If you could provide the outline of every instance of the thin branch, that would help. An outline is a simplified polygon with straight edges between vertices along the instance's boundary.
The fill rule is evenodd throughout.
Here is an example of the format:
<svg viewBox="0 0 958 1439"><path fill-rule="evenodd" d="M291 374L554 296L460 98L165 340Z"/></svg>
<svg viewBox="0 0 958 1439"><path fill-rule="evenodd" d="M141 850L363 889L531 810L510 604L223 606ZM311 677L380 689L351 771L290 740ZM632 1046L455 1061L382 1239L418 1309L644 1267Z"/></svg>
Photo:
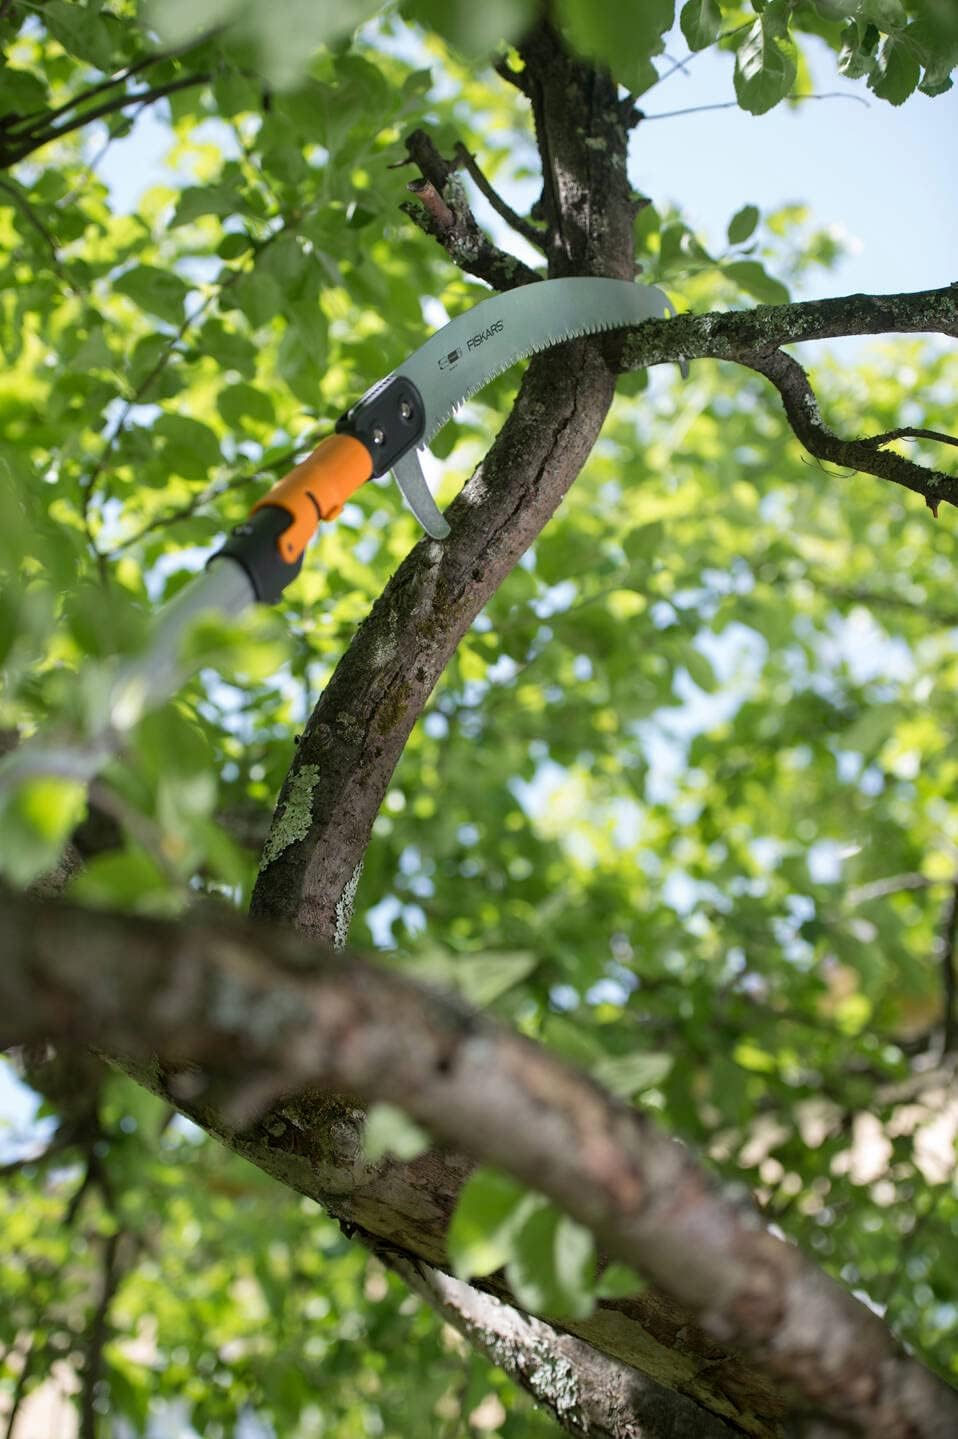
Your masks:
<svg viewBox="0 0 958 1439"><path fill-rule="evenodd" d="M408 183L407 187L420 204L406 203L401 208L419 227L438 241L457 265L501 292L542 278L522 261L495 246L478 224L469 205L465 190L455 173L458 161L447 161L436 148L426 131L416 130L405 140L409 158L420 169L421 177Z"/></svg>
<svg viewBox="0 0 958 1439"><path fill-rule="evenodd" d="M930 429L911 427L903 427L872 436L863 438L861 444L878 447L895 440L904 439L925 439L950 445L958 446L958 437Z"/></svg>
<svg viewBox="0 0 958 1439"><path fill-rule="evenodd" d="M878 450L860 440L842 440L822 420L817 399L806 372L799 362L780 349L767 353L742 354L739 361L767 377L778 389L791 427L808 452L819 459L896 483L922 496L936 518L942 501L958 505L958 478L914 463L892 451Z"/></svg>
<svg viewBox="0 0 958 1439"><path fill-rule="evenodd" d="M150 89L133 94L123 94L73 118L60 126L51 126L26 138L22 144L0 148L0 167L5 168L18 163L31 153L81 128L97 119L124 109L128 106L143 106L182 90L203 85L209 82L210 74L205 73L184 77Z"/></svg>
<svg viewBox="0 0 958 1439"><path fill-rule="evenodd" d="M0 179L0 189L7 194L29 223L40 235L50 252L54 267L61 276L65 277L55 240L51 232L39 217L27 198L20 191L16 185L4 179Z"/></svg>
<svg viewBox="0 0 958 1439"><path fill-rule="evenodd" d="M776 306L760 305L750 310L700 315L684 314L669 320L649 320L636 329L623 347L623 369L632 369L664 362L706 357L737 361L766 376L779 389L791 427L813 458L895 482L921 495L936 515L941 502L958 503L958 477L915 463L893 451L882 450L863 440L842 440L824 424L808 375L798 361L778 347L795 342L854 335L892 333L936 333L958 338L958 283L937 290L881 296L858 294L835 299Z"/></svg>
<svg viewBox="0 0 958 1439"><path fill-rule="evenodd" d="M927 889L943 882L932 879L918 871L891 876L858 886L848 891L844 898L847 905L854 907L897 893Z"/></svg>
<svg viewBox="0 0 958 1439"><path fill-rule="evenodd" d="M542 230L530 221L517 214L494 188L484 174L475 158L461 141L456 147L456 155L479 190L493 208L510 227L533 245L541 249L544 247L545 238Z"/></svg>
<svg viewBox="0 0 958 1439"><path fill-rule="evenodd" d="M958 877L953 882L942 916L935 947L940 967L943 998L943 1019L941 1049L942 1057L951 1054L958 1046L958 969L956 965L956 951L958 947Z"/></svg>
<svg viewBox="0 0 958 1439"><path fill-rule="evenodd" d="M729 101L689 107L667 112L652 113L640 112L641 123L714 111L740 109L738 101ZM783 98L792 103L813 100L821 100L844 99L857 102L868 108L870 104L864 97L846 92L824 92L820 93L792 94Z"/></svg>
<svg viewBox="0 0 958 1439"><path fill-rule="evenodd" d="M310 450L317 443L318 437L312 438L306 437L278 455L267 465L258 465L253 469L234 476L224 483L208 485L181 506L159 514L103 554L106 559L111 560L138 544L149 534L181 521L191 518L204 506L237 489L242 489L251 484L261 475L269 475L288 466L290 462Z"/></svg>
<svg viewBox="0 0 958 1439"><path fill-rule="evenodd" d="M91 1320L86 1341L82 1374L82 1386L79 1403L80 1418L79 1439L97 1439L98 1420L97 1391L103 1369L103 1351L109 1335L108 1322L109 1310L121 1278L121 1272L118 1262L118 1251L122 1232L118 1229L104 1238L101 1274L101 1292Z"/></svg>
<svg viewBox="0 0 958 1439"><path fill-rule="evenodd" d="M26 1389L34 1362L37 1348L36 1336L32 1335L25 1353L23 1354L21 1367L18 1374L11 1399L11 1406L6 1418L6 1422L4 1430L4 1439L13 1439L13 1437L21 1407L26 1394Z"/></svg>
<svg viewBox="0 0 958 1439"><path fill-rule="evenodd" d="M649 93L670 78L680 70L687 75L687 68L699 55L703 54L719 45L724 41L750 28L754 22L749 20L720 34L710 44L697 51L690 52L688 56L675 60L670 69L656 79L645 93Z"/></svg>
<svg viewBox="0 0 958 1439"><path fill-rule="evenodd" d="M132 395L127 399L103 445L90 474L79 483L82 497L81 513L88 540L98 561L103 562L107 556L99 548L92 532L91 509L96 483L108 464L133 409L142 402L152 386L177 351L176 346L216 300L245 272L237 270L215 290L205 297L193 312L186 316L147 374L141 381Z"/></svg>
<svg viewBox="0 0 958 1439"><path fill-rule="evenodd" d="M518 90L523 96L528 96L528 85L523 71L516 71L510 67L505 57L500 57L493 62L492 68L506 83Z"/></svg>

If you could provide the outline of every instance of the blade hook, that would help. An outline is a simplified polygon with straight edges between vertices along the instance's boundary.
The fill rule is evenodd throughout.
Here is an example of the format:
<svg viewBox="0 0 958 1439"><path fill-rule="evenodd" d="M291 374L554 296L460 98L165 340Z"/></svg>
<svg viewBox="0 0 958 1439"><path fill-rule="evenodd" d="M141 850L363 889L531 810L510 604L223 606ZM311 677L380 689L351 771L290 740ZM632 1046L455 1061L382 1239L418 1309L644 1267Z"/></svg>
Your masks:
<svg viewBox="0 0 958 1439"><path fill-rule="evenodd" d="M391 470L408 506L427 534L438 540L446 538L450 532L450 528L435 502L424 477L417 451L413 448L394 462Z"/></svg>

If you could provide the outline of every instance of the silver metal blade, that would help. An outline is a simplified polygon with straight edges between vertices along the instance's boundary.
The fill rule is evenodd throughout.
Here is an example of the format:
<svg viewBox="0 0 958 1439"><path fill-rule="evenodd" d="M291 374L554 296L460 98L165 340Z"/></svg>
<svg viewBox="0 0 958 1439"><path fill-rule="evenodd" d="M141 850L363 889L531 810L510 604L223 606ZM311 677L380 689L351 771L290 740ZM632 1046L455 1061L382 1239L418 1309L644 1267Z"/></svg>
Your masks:
<svg viewBox="0 0 958 1439"><path fill-rule="evenodd" d="M394 464L392 472L409 507L428 535L439 540L446 538L451 531L427 486L417 452L413 449L407 452Z"/></svg>
<svg viewBox="0 0 958 1439"><path fill-rule="evenodd" d="M632 326L651 318L662 318L673 309L665 294L655 287L605 278L572 278L543 281L490 297L448 323L415 352L394 372L411 380L418 387L426 409L426 426L419 448L427 445L459 405L519 360L567 340L611 329Z"/></svg>

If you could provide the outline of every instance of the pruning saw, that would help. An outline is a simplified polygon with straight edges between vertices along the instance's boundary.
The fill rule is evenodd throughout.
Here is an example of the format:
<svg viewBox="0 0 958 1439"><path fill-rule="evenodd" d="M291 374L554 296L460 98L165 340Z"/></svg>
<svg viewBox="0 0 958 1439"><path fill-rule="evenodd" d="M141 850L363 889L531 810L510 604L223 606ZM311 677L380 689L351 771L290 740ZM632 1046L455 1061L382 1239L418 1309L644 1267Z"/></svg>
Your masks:
<svg viewBox="0 0 958 1439"><path fill-rule="evenodd" d="M419 456L460 405L515 362L568 340L641 323L673 312L669 301L657 287L606 278L563 278L529 284L483 300L442 327L396 369L372 386L337 422L334 431L254 505L247 520L236 526L204 571L161 611L146 652L119 668L105 706L102 730L79 744L50 742L39 736L23 745L0 766L0 787L43 773L88 782L116 748L121 736L147 710L172 694L186 677L180 652L185 634L198 614L214 612L233 617L255 602L274 603L301 569L304 553L319 524L335 519L351 495L366 481L391 471L408 505L428 535L442 541L450 529L427 487Z"/></svg>

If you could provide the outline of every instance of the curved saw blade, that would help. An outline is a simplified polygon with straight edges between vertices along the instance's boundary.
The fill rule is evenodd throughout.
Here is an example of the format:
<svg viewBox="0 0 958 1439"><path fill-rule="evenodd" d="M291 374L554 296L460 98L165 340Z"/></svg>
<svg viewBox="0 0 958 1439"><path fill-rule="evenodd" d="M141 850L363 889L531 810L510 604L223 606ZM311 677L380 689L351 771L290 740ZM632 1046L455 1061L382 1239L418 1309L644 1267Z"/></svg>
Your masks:
<svg viewBox="0 0 958 1439"><path fill-rule="evenodd" d="M485 299L437 331L394 372L414 382L423 398L427 418L420 446L427 445L461 404L515 362L565 341L610 329L633 326L651 318L664 318L673 308L665 295L657 287L604 278L567 278L531 284Z"/></svg>
<svg viewBox="0 0 958 1439"><path fill-rule="evenodd" d="M465 401L517 361L568 340L616 328L631 327L651 318L662 318L674 311L666 296L657 287L604 278L566 278L525 285L482 301L438 330L393 373L413 382L421 395L425 411L425 424L418 448L424 448ZM414 449L393 465L393 473L409 505L428 534L443 539L449 530L427 487Z"/></svg>

